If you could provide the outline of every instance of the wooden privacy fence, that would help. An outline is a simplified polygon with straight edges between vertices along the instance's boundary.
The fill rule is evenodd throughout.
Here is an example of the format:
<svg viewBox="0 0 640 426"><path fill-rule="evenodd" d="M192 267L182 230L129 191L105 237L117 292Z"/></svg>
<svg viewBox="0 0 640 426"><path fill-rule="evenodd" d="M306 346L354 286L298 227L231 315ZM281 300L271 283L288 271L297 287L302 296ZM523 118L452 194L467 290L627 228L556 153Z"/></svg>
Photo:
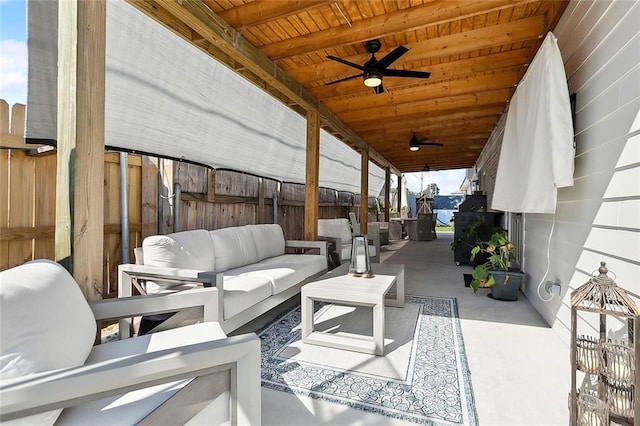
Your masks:
<svg viewBox="0 0 640 426"><path fill-rule="evenodd" d="M56 151L52 149L40 149L23 143L24 119L24 105L19 104L13 105L9 121L9 109L6 101L0 100L0 134L2 138L0 153L0 172L3 177L0 187L0 196L2 208L0 212L0 271L18 265L27 261L40 258L55 259L55 239ZM104 262L103 297L112 294L117 290L117 265L121 262L120 179L119 153L105 153ZM128 196L131 248L141 244L141 157L128 155Z"/></svg>
<svg viewBox="0 0 640 426"><path fill-rule="evenodd" d="M173 196L179 185L180 197L177 230L213 229L250 224L273 223L274 203L277 207L277 219L287 239L303 239L305 187L301 184L285 183L249 174L226 170L216 170L188 163L146 156L127 155L127 191L130 247L129 253L130 261L134 262L133 251L147 235L172 233L174 228L175 209ZM40 258L55 259L56 150L49 147L41 148L23 143L25 106L20 104L13 105L10 120L8 103L0 99L0 172L3 178L0 184L0 270L16 266L30 260ZM113 297L117 291L117 266L122 262L120 153L106 152L104 180L104 258L103 297ZM348 217L349 212L359 213L360 195L319 188L319 218ZM375 198L369 198L368 203L370 212L375 204Z"/></svg>

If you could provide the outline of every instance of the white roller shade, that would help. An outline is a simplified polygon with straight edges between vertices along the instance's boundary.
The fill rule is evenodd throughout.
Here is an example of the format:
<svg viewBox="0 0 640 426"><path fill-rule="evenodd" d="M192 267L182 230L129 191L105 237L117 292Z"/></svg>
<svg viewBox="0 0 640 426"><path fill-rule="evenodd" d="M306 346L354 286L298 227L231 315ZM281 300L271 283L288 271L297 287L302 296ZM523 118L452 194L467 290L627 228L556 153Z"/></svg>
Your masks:
<svg viewBox="0 0 640 426"><path fill-rule="evenodd" d="M189 160L219 168L238 170L287 182L305 183L306 123L304 118L279 101L123 1L107 1L105 141L106 146ZM28 19L29 81L26 137L35 142L56 141L56 62L57 18L56 1L30 1ZM322 130L319 186L358 193L360 178L360 155L331 135ZM377 196L384 184L384 172L372 167L369 180L369 195Z"/></svg>

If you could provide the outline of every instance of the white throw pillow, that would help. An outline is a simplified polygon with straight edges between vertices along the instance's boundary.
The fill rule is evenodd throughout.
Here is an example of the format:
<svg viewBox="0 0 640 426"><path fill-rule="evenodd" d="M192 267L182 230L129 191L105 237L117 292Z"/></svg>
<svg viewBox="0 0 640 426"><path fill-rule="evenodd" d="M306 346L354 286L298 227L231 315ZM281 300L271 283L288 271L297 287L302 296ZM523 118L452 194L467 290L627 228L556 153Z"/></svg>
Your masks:
<svg viewBox="0 0 640 426"><path fill-rule="evenodd" d="M0 381L46 371L83 365L92 348L95 339L97 328L94 316L75 280L61 265L49 260L36 260L0 273ZM21 419L6 424L53 424L62 410L55 410Z"/></svg>

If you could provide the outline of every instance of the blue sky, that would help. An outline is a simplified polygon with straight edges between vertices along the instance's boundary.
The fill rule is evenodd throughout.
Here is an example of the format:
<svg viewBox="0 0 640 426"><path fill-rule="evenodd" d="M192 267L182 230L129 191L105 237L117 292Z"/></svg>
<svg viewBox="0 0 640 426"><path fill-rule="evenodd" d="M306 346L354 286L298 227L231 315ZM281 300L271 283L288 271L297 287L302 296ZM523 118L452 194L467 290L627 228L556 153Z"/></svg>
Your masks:
<svg viewBox="0 0 640 426"><path fill-rule="evenodd" d="M26 15L25 0L0 0L0 99L4 99L11 105L17 103L26 103L27 79ZM450 194L458 190L464 178L464 170L453 170L438 172L414 173L406 174L408 188L414 192L419 192L430 183L437 183L441 194Z"/></svg>
<svg viewBox="0 0 640 426"><path fill-rule="evenodd" d="M15 103L26 103L27 75L26 19L25 0L0 0L0 98L5 100L11 105Z"/></svg>

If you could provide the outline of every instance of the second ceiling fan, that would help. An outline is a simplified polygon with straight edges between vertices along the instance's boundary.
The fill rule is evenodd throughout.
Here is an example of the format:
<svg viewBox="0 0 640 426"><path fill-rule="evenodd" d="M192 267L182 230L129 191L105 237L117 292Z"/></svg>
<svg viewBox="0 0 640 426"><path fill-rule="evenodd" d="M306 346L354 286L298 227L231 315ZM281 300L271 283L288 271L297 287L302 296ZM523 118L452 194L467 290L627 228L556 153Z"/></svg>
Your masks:
<svg viewBox="0 0 640 426"><path fill-rule="evenodd" d="M435 142L429 142L427 138L418 139L417 136L416 132L413 132L413 135L409 142L409 150L414 151L418 151L420 148L420 146L445 146L441 143Z"/></svg>
<svg viewBox="0 0 640 426"><path fill-rule="evenodd" d="M408 70L388 69L389 66L407 52L409 49L403 46L397 47L381 59L377 61L375 54L381 49L381 42L377 39L365 42L366 51L371 53L371 57L365 64L361 65L330 55L327 58L360 70L362 73L337 80L325 84L329 85L357 78L362 77L366 86L372 87L375 93L379 94L384 92L382 81L383 77L397 77L420 78L426 79L430 77L430 72Z"/></svg>

